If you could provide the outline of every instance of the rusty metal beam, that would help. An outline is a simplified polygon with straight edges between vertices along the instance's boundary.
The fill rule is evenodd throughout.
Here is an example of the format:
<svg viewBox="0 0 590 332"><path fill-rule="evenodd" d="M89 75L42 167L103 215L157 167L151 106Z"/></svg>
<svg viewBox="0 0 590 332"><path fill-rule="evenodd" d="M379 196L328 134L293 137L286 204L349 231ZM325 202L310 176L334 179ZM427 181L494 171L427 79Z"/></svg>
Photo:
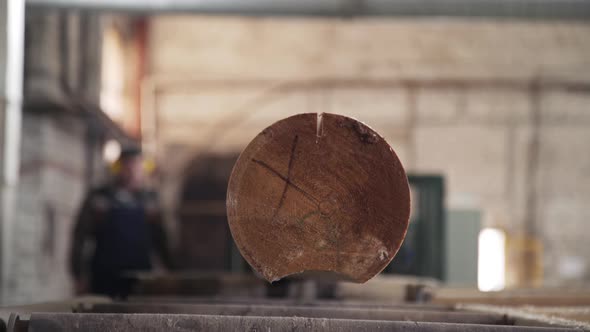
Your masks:
<svg viewBox="0 0 590 332"><path fill-rule="evenodd" d="M259 305L233 304L228 305L216 304L211 305L205 304L145 304L135 303L131 304L117 303L110 304L96 304L88 312L95 313L117 313L186 314L232 316L294 317L320 318L341 319L368 320L438 322L497 325L513 325L513 322L506 315L470 312L449 312L395 309L370 308L306 307Z"/></svg>
<svg viewBox="0 0 590 332"><path fill-rule="evenodd" d="M136 303L143 304L148 303L167 304L236 304L286 306L323 307L329 308L336 307L340 308L345 307L387 309L394 309L430 311L453 311L453 305L403 303L391 302L382 302L376 301L372 302L353 300L323 300L315 299L311 301L291 298L273 298L275 299L260 297L261 298L229 296L184 296L180 297L168 296L130 296L127 303Z"/></svg>
<svg viewBox="0 0 590 332"><path fill-rule="evenodd" d="M254 317L190 315L166 314L74 314L52 313L33 313L28 322L28 331L32 332L41 331L47 332L58 331L110 331L114 332L135 331L232 331L236 330L245 331L318 331L403 331L442 332L451 331L462 332L466 331L497 332L507 331L518 332L569 332L575 329L486 325L389 321L378 321L316 318L288 317Z"/></svg>

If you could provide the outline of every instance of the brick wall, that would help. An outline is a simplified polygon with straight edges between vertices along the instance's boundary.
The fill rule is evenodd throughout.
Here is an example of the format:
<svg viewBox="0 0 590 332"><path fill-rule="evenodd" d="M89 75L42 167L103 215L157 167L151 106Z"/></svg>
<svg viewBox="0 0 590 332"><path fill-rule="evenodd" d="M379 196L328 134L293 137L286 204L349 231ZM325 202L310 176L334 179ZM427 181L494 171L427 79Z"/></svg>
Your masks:
<svg viewBox="0 0 590 332"><path fill-rule="evenodd" d="M175 16L152 18L150 29L150 82L154 87L149 104L157 113L157 124L147 123L148 127L158 129L147 136L163 148L175 147L174 152L167 155L165 190L168 204L173 205L180 171L197 152L238 152L262 129L278 119L301 112L331 112L351 115L367 123L386 137L410 172L444 174L447 182L447 207L452 208L477 208L482 210L485 225L502 227L512 234L522 233L533 225L544 246L545 284L556 284L590 279L590 256L582 245L590 240L589 232L582 232L588 217L590 154L586 153L590 139L590 95L588 91L590 76L590 24L577 23L430 19L411 20L363 19L342 20L332 19L216 18ZM574 275L565 273L563 266L572 260L581 264L583 271Z"/></svg>

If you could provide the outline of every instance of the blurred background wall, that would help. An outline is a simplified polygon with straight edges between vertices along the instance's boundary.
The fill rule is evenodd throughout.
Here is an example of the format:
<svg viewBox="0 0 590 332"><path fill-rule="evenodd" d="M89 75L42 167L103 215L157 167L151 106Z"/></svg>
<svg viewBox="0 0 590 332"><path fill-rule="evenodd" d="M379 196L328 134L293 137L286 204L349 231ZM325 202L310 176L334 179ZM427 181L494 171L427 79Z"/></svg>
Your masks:
<svg viewBox="0 0 590 332"><path fill-rule="evenodd" d="M49 11L27 11L25 22L25 44L22 129L19 179L15 211L11 229L6 227L9 221L3 220L3 241L8 249L3 251L3 266L4 274L2 300L6 303L22 303L61 298L73 293L68 268L68 259L73 221L87 189L104 178L104 164L101 147L108 138L117 138L123 142L130 138L100 110L101 74L101 54L103 34L106 19L94 14L53 10Z"/></svg>
<svg viewBox="0 0 590 332"><path fill-rule="evenodd" d="M383 135L392 146L410 173L444 174L447 185L447 206L451 209L481 209L485 226L501 227L513 236L514 255L508 257L517 271L523 263L523 251L544 252L532 265L544 266L544 282L548 284L588 278L587 263L590 258L584 249L588 234L576 231L583 228L588 218L586 203L590 195L590 186L585 182L590 168L590 155L586 152L590 134L590 96L587 85L590 78L590 28L587 24L523 22L457 19L306 19L175 17L152 18L149 29L148 80L152 93L147 95L144 106L154 114L144 138L162 152L165 188L169 205L174 206L180 172L196 154L238 152L265 126L284 117L301 112L329 112L349 115L364 121ZM514 270L513 282L528 278Z"/></svg>
<svg viewBox="0 0 590 332"><path fill-rule="evenodd" d="M590 254L586 248L590 233L584 230L590 214L587 204L590 199L590 24L583 22L457 18L310 18L112 15L60 10L27 11L25 45L25 91L18 213L10 235L12 252L4 253L8 276L4 281L3 299L8 302L35 302L63 297L71 292L66 260L72 220L86 189L104 179L103 146L110 140L141 140L145 151L159 163L159 181L173 242L183 249L183 243L205 241L209 234L228 237L224 223L205 226L212 233L182 232L184 220L205 214L224 217L224 190L207 196L187 192L194 172L218 185L224 182L238 153L260 131L280 118L303 112L329 112L353 116L377 130L390 143L410 173L443 175L446 182L446 205L449 210L480 210L484 226L501 228L508 234L507 269L508 286L555 285L589 282Z"/></svg>

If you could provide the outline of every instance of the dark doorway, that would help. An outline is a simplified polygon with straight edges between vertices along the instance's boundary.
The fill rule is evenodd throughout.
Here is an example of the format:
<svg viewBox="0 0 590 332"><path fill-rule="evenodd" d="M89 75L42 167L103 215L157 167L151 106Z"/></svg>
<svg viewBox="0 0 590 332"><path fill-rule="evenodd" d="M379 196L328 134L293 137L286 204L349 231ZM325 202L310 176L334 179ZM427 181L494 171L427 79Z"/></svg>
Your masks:
<svg viewBox="0 0 590 332"><path fill-rule="evenodd" d="M407 235L402 246L390 264L383 272L388 273L410 275L436 278L442 280L444 275L443 265L444 259L444 233L445 229L444 196L444 177L435 175L408 175L412 198L412 211Z"/></svg>
<svg viewBox="0 0 590 332"><path fill-rule="evenodd" d="M227 221L225 203L227 186L232 168L238 156L232 153L231 155L201 155L194 159L186 170L183 184L181 190L180 204L178 212L180 249L179 254L182 268L200 271L241 271L244 265L238 252L233 243Z"/></svg>

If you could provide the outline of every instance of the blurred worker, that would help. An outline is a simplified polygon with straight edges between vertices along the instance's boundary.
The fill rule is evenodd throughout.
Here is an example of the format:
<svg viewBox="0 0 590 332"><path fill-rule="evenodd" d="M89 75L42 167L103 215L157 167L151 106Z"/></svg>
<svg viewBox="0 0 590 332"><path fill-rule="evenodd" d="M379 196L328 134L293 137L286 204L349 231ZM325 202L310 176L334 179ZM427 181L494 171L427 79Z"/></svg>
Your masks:
<svg viewBox="0 0 590 332"><path fill-rule="evenodd" d="M130 290L129 272L148 271L153 268L152 254L157 254L165 267L171 268L171 260L156 193L144 189L144 165L140 150L136 148L126 148L122 152L113 170L113 180L105 186L90 191L83 203L74 228L71 255L71 271L75 280L77 294L89 292L113 296L126 296ZM88 247L93 247L90 253Z"/></svg>

